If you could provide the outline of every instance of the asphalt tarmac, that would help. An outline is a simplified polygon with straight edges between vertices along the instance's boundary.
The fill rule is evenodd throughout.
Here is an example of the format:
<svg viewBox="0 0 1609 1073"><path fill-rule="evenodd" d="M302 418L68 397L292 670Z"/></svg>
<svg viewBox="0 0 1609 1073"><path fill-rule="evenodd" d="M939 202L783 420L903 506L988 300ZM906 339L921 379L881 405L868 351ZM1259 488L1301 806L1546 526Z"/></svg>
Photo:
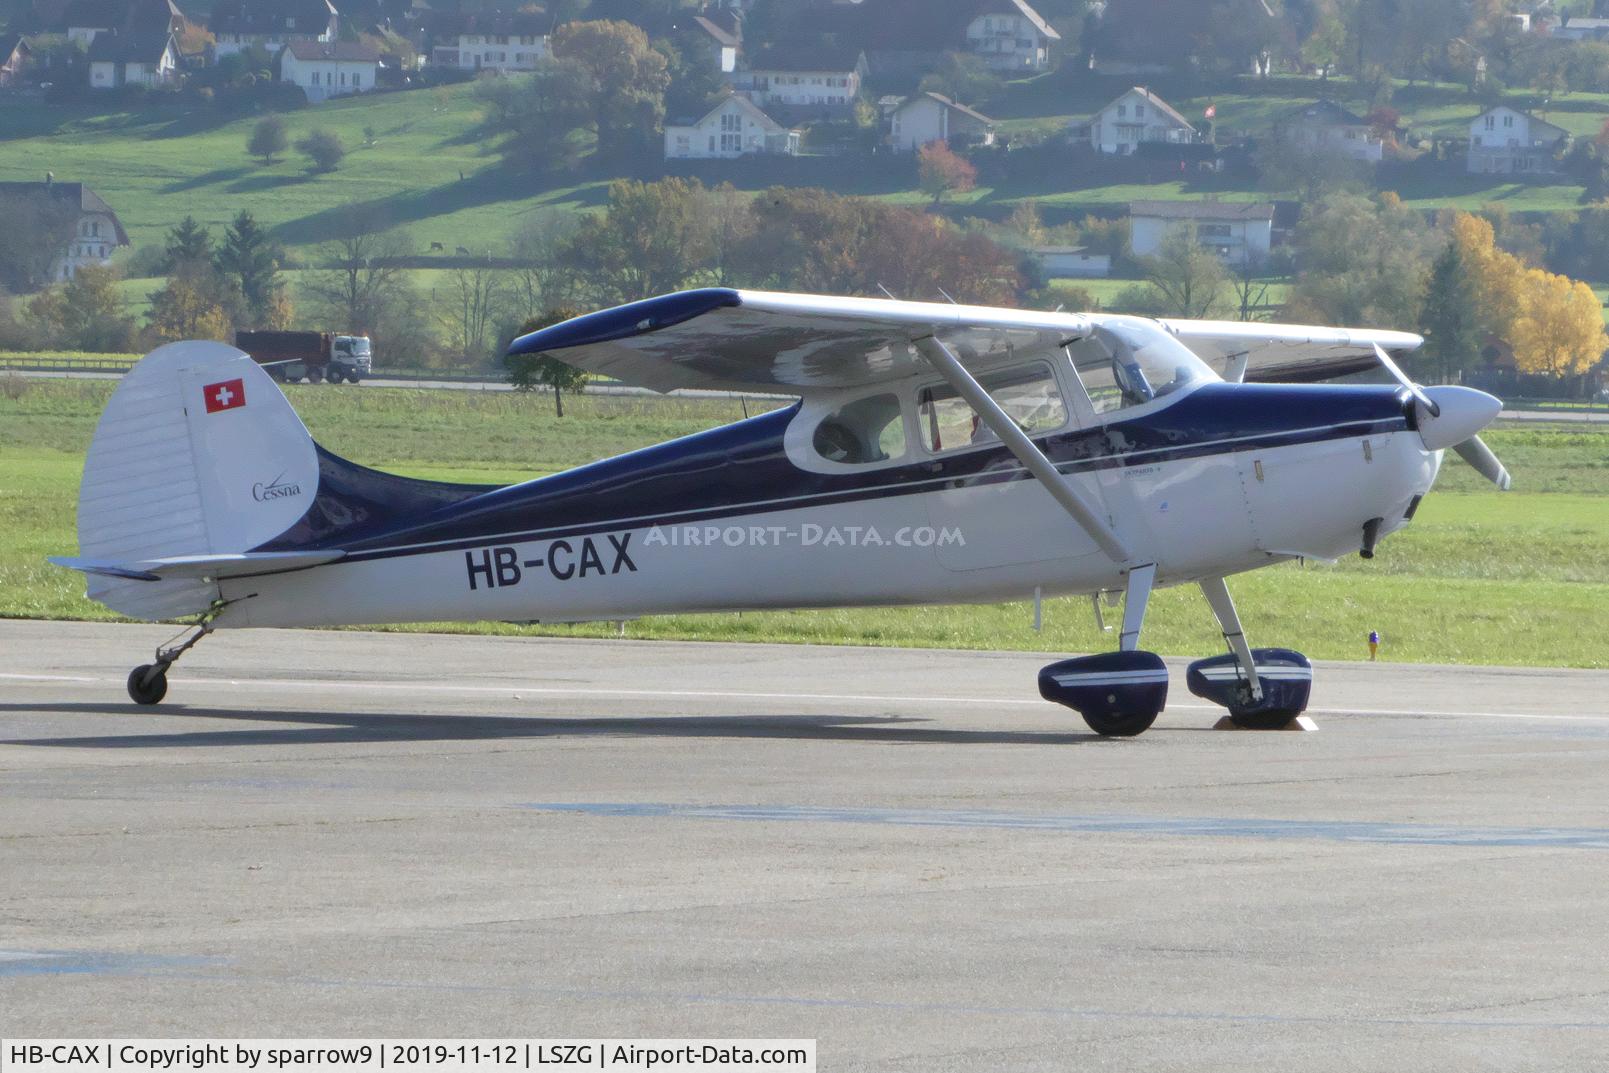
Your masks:
<svg viewBox="0 0 1609 1073"><path fill-rule="evenodd" d="M1318 666L1311 733L1211 731L1219 712L1187 694L1175 663L1174 702L1144 737L1105 742L1035 693L1036 654L263 631L216 634L184 658L160 709L136 709L123 694L126 675L171 629L6 620L0 635L0 1036L817 1037L821 1070L1594 1070L1609 1057L1609 673L1358 664Z"/></svg>

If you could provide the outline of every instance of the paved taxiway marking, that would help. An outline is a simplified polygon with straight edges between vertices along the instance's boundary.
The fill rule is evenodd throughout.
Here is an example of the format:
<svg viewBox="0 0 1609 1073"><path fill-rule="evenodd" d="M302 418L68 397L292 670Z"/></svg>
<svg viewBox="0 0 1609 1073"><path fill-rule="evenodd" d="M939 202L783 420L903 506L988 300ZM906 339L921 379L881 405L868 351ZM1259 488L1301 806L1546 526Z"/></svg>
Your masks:
<svg viewBox="0 0 1609 1073"><path fill-rule="evenodd" d="M553 697L683 698L888 703L923 705L938 703L1046 707L1049 702L1037 698L887 695L786 692L549 687L523 685L489 686L345 680L245 680L173 677L172 684L187 686L222 686L280 691L287 689L381 691L416 693L527 695ZM1601 723L1609 722L1609 714L1576 715L1545 713L1349 708L1308 708L1308 715L1568 721ZM0 673L0 680L85 683L100 685L123 685L121 678ZM1207 704L1169 703L1166 710L1223 712L1220 706Z"/></svg>
<svg viewBox="0 0 1609 1073"><path fill-rule="evenodd" d="M1171 837L1189 836L1331 841L1351 843L1483 847L1527 847L1609 849L1609 829L1536 827L1468 827L1371 821L1321 821L1219 817L1156 817L1108 814L1044 814L973 810L857 808L810 806L734 806L655 803L554 803L525 803L520 808L549 813L575 813L612 817L774 822L834 823L926 827L952 827L1088 833L1149 834Z"/></svg>

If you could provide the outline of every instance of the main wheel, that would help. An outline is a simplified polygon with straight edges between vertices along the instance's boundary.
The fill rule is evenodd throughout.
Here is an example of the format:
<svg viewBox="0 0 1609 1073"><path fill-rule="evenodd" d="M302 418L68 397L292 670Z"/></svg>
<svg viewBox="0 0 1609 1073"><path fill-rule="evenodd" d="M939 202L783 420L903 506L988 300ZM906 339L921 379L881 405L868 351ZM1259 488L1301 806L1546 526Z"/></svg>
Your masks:
<svg viewBox="0 0 1609 1073"><path fill-rule="evenodd" d="M1085 721L1096 733L1106 737L1127 737L1139 735L1152 726L1158 713L1154 711L1148 713L1138 714L1108 714L1098 715L1081 713Z"/></svg>
<svg viewBox="0 0 1609 1073"><path fill-rule="evenodd" d="M309 383L314 384L320 384L325 378L325 372L323 368L318 367L310 368L307 374Z"/></svg>
<svg viewBox="0 0 1609 1073"><path fill-rule="evenodd" d="M329 383L339 385L342 381L342 374L340 370L332 367L327 374L327 379Z"/></svg>
<svg viewBox="0 0 1609 1073"><path fill-rule="evenodd" d="M130 696L137 704L149 706L159 703L165 696L167 689L167 682L165 669L147 680L147 675L152 669L152 665L141 665L130 672L127 682L127 689Z"/></svg>

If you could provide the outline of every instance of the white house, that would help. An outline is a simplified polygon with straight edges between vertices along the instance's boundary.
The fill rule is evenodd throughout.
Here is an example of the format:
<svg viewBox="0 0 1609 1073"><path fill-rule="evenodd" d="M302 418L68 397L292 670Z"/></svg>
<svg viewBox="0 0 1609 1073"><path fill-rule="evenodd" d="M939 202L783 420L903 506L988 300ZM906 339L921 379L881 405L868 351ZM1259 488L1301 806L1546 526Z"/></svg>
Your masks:
<svg viewBox="0 0 1609 1073"><path fill-rule="evenodd" d="M280 56L280 81L293 83L303 89L310 103L317 103L330 98L363 92L374 88L379 66L379 53L366 45L344 42L293 41L286 45Z"/></svg>
<svg viewBox="0 0 1609 1073"><path fill-rule="evenodd" d="M1132 154L1141 143L1157 142L1170 143L1190 143L1198 136L1195 128L1177 111L1145 87L1134 87L1118 97L1089 119L1088 128L1091 145L1096 151L1109 154Z"/></svg>
<svg viewBox="0 0 1609 1073"><path fill-rule="evenodd" d="M967 26L966 35L969 49L992 69L1010 71L1044 71L1050 66L1051 43L1060 40L1060 34L1024 0L994 0Z"/></svg>
<svg viewBox="0 0 1609 1073"><path fill-rule="evenodd" d="M1096 253L1083 246L1039 246L1031 249L1031 253L1045 278L1071 277L1076 278L1105 278L1111 274L1111 255Z"/></svg>
<svg viewBox="0 0 1609 1073"><path fill-rule="evenodd" d="M1379 163L1383 155L1383 141L1367 120L1332 101L1320 100L1288 114L1276 122L1276 133L1289 144L1308 149L1339 154L1355 160L1371 163Z"/></svg>
<svg viewBox="0 0 1609 1073"><path fill-rule="evenodd" d="M1470 173L1526 174L1549 173L1556 169L1554 154L1568 136L1564 129L1524 112L1505 106L1496 106L1471 121L1467 168Z"/></svg>
<svg viewBox="0 0 1609 1073"><path fill-rule="evenodd" d="M172 34L139 34L99 33L88 48L89 86L94 89L115 89L128 85L159 86L177 81L178 50Z"/></svg>
<svg viewBox="0 0 1609 1073"><path fill-rule="evenodd" d="M665 158L670 159L687 159L729 158L757 154L797 155L800 147L800 132L778 123L741 95L733 94L697 121L678 125L666 125L664 132Z"/></svg>
<svg viewBox="0 0 1609 1073"><path fill-rule="evenodd" d="M716 70L724 74L732 74L736 69L738 56L741 50L741 22L732 16L731 11L723 12L712 11L707 15L694 16L694 24L708 37L711 57Z"/></svg>
<svg viewBox="0 0 1609 1073"><path fill-rule="evenodd" d="M864 53L857 49L779 49L766 49L752 57L748 70L731 75L732 86L762 108L783 107L824 111L849 111L857 99L866 70Z"/></svg>
<svg viewBox="0 0 1609 1073"><path fill-rule="evenodd" d="M1131 232L1130 245L1135 256L1151 256L1157 253L1168 235L1177 229L1193 225L1198 244L1216 253L1228 264L1259 263L1268 256L1271 243L1274 208L1272 204L1208 201L1136 201L1130 205Z"/></svg>
<svg viewBox="0 0 1609 1073"><path fill-rule="evenodd" d="M48 176L45 182L0 182L0 196L54 199L64 204L76 214L71 238L52 264L51 275L58 281L72 278L80 267L106 265L117 248L129 246L129 239L115 213L105 201L82 183L58 183Z"/></svg>
<svg viewBox="0 0 1609 1073"><path fill-rule="evenodd" d="M530 71L549 55L548 20L546 16L527 13L489 13L448 17L437 24L433 36L436 43L431 52L431 65L469 70Z"/></svg>
<svg viewBox="0 0 1609 1073"><path fill-rule="evenodd" d="M913 151L934 140L949 142L953 138L960 142L989 145L994 143L994 120L937 93L924 91L905 99L889 111L890 131L888 141L897 151Z"/></svg>
<svg viewBox="0 0 1609 1073"><path fill-rule="evenodd" d="M209 26L215 37L214 54L218 59L255 46L273 56L291 42L335 42L339 31L339 15L331 0L224 0L214 7Z"/></svg>

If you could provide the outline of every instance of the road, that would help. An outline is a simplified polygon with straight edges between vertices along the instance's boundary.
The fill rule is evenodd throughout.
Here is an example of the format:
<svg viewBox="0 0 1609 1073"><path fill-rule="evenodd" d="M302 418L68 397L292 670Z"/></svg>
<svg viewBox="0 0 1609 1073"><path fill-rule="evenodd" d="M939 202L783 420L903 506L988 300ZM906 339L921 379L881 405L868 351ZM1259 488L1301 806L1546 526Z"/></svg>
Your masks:
<svg viewBox="0 0 1609 1073"><path fill-rule="evenodd" d="M156 627L0 621L0 1032L10 1036L816 1036L822 1070L1589 1070L1609 1055L1609 935L1602 923L1609 840L1609 673L1351 664L1318 667L1314 733L1210 731L1218 712L1186 694L1174 660L1175 701L1143 738L1104 742L1034 694L1035 654L276 631L217 634L184 658L163 708L137 710L124 699L122 677L172 630Z"/></svg>

